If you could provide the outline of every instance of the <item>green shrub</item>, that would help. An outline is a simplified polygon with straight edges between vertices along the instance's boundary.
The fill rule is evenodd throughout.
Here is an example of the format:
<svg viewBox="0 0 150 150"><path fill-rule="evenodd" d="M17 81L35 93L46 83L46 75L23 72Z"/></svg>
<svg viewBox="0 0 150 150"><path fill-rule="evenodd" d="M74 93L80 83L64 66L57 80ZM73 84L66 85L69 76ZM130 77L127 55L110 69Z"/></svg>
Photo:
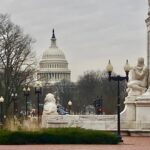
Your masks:
<svg viewBox="0 0 150 150"><path fill-rule="evenodd" d="M99 131L93 130L89 130L78 128L50 128L48 129L42 129L39 131L15 131L1 130L0 133L0 144L115 144L119 143L119 141L116 135L112 133L108 132Z"/></svg>

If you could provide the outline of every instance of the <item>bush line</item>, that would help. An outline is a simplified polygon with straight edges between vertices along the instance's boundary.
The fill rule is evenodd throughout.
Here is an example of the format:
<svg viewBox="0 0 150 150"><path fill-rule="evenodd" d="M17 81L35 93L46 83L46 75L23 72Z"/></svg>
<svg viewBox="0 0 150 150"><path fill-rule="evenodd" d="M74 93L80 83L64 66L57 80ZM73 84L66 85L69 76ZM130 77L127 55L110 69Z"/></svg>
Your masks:
<svg viewBox="0 0 150 150"><path fill-rule="evenodd" d="M119 141L116 135L112 133L108 132L101 131L95 130L90 130L78 128L51 128L47 129L42 129L38 131L15 131L1 130L0 133L0 144L4 144L9 145L18 144L118 144L119 142Z"/></svg>

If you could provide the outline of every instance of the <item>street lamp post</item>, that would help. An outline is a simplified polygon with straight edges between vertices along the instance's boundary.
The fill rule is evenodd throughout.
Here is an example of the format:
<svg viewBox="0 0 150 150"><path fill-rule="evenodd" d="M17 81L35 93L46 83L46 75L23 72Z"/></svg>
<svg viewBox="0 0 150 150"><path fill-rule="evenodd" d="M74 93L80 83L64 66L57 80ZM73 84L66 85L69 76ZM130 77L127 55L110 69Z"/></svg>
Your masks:
<svg viewBox="0 0 150 150"><path fill-rule="evenodd" d="M13 112L14 126L15 125L15 121L16 111L16 103L17 93L13 92L15 93L12 93L11 95L13 102L14 106L12 107L14 107Z"/></svg>
<svg viewBox="0 0 150 150"><path fill-rule="evenodd" d="M100 110L100 114L103 114L103 99L101 95L100 108L101 106Z"/></svg>
<svg viewBox="0 0 150 150"><path fill-rule="evenodd" d="M116 76L112 76L111 74L113 70L113 66L111 64L110 59L109 62L106 68L109 76L109 81L114 80L112 81L117 81L117 135L121 143L122 141L123 143L122 137L120 131L120 81L126 80L127 82L128 80L128 76L130 69L130 67L128 63L128 59L126 62L125 67L124 65L124 70L126 74L126 76L122 76L118 75Z"/></svg>
<svg viewBox="0 0 150 150"><path fill-rule="evenodd" d="M71 111L72 101L68 101L68 104L69 114L71 114Z"/></svg>
<svg viewBox="0 0 150 150"><path fill-rule="evenodd" d="M3 105L4 99L1 95L0 100L0 107L1 111L0 122L2 126L3 123Z"/></svg>
<svg viewBox="0 0 150 150"><path fill-rule="evenodd" d="M27 103L28 97L30 93L30 88L26 85L23 89L24 95L26 99L26 120L27 118L27 112L28 114L27 110L28 112Z"/></svg>
<svg viewBox="0 0 150 150"><path fill-rule="evenodd" d="M38 109L38 126L40 122L40 117L39 119L40 115L40 110L39 106L40 100L40 95L42 92L42 87L41 83L37 82L35 85L35 94L37 94L37 102L38 106L37 104L38 108L37 111Z"/></svg>
<svg viewBox="0 0 150 150"><path fill-rule="evenodd" d="M103 100L101 96L101 98L97 96L96 100L94 100L93 104L95 108L95 113L98 115L103 114Z"/></svg>

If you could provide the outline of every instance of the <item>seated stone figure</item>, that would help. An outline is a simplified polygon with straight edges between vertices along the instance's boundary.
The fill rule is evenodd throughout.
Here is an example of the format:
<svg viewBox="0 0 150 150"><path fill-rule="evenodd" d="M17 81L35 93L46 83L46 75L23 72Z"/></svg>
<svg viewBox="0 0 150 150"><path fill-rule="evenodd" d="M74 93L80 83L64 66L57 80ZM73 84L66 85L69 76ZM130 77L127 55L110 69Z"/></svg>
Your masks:
<svg viewBox="0 0 150 150"><path fill-rule="evenodd" d="M138 96L144 93L146 90L147 85L148 71L147 67L144 64L144 58L138 58L137 66L133 67L130 72L129 77L129 81L127 85L128 87L127 91L129 96Z"/></svg>
<svg viewBox="0 0 150 150"><path fill-rule="evenodd" d="M49 93L48 93L45 98L44 102L43 115L58 115L57 110L56 100L53 94Z"/></svg>

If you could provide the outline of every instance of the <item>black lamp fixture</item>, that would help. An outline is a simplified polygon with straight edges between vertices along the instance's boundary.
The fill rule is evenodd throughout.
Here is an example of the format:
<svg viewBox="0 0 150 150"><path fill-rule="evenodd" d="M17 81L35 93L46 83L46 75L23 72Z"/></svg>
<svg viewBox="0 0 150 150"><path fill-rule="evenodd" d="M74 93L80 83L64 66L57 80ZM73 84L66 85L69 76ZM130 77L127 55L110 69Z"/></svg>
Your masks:
<svg viewBox="0 0 150 150"><path fill-rule="evenodd" d="M28 110L27 103L28 97L30 94L30 87L26 84L24 88L23 89L24 94L26 102L26 120L28 115Z"/></svg>
<svg viewBox="0 0 150 150"><path fill-rule="evenodd" d="M120 81L126 80L127 81L128 81L128 77L130 69L130 66L127 59L126 62L126 63L124 67L124 70L126 74L126 76L122 76L118 75L116 76L112 76L113 66L111 64L110 59L108 63L108 64L106 68L106 69L108 73L108 77L109 81L114 80L112 81L117 81L117 135L119 139L120 142L123 142L122 137L120 131Z"/></svg>
<svg viewBox="0 0 150 150"><path fill-rule="evenodd" d="M40 110L39 106L40 100L40 94L42 94L42 84L40 82L36 82L35 87L35 94L37 94L37 108L38 106L37 110L38 112L37 111L38 115L38 126L40 122Z"/></svg>
<svg viewBox="0 0 150 150"><path fill-rule="evenodd" d="M3 105L4 99L1 95L0 100L0 107L1 111L0 120L1 127L3 124Z"/></svg>
<svg viewBox="0 0 150 150"><path fill-rule="evenodd" d="M13 111L14 125L15 125L16 114L17 110L16 106L16 102L18 94L16 93L14 89L13 90L11 94L11 96L13 103Z"/></svg>
<svg viewBox="0 0 150 150"><path fill-rule="evenodd" d="M68 104L69 114L71 114L72 101L70 100L69 99Z"/></svg>

